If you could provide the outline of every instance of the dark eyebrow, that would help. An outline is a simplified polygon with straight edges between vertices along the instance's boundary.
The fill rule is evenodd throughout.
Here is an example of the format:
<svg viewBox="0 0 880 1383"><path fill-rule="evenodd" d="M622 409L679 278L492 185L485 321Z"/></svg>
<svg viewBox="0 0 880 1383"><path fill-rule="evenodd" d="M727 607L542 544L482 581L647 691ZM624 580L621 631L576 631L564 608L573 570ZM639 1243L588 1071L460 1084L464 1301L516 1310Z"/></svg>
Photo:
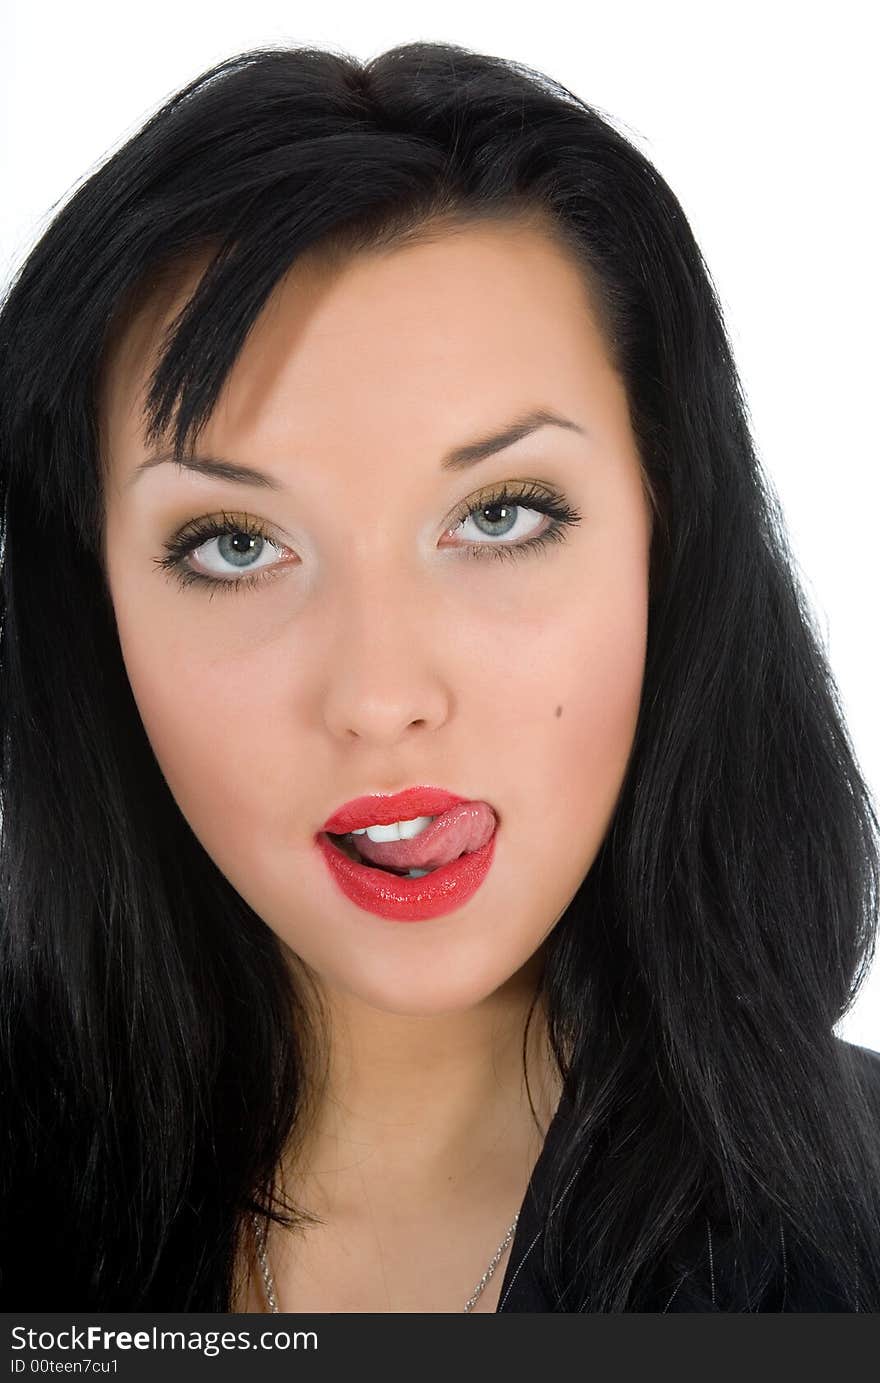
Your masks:
<svg viewBox="0 0 880 1383"><path fill-rule="evenodd" d="M454 448L445 455L441 462L441 469L457 471L462 470L512 445L545 426L558 426L585 435L587 430L572 421L547 409L537 408L484 439Z"/></svg>
<svg viewBox="0 0 880 1383"><path fill-rule="evenodd" d="M176 462L172 452L163 452L149 457L138 465L127 480L126 487L133 485L146 471L166 463L175 464L181 470L186 470L205 476L236 483L282 491L286 488L277 479L258 469L218 458L186 456Z"/></svg>
<svg viewBox="0 0 880 1383"><path fill-rule="evenodd" d="M558 426L586 436L586 429L571 420L546 409L537 408L485 438L453 448L441 460L441 470L461 471L505 449L545 426ZM258 469L218 458L189 456L182 458L177 464L184 469L221 480L282 491L286 488L276 478ZM172 452L163 452L146 459L138 465L127 483L132 484L146 471L164 463L175 463Z"/></svg>

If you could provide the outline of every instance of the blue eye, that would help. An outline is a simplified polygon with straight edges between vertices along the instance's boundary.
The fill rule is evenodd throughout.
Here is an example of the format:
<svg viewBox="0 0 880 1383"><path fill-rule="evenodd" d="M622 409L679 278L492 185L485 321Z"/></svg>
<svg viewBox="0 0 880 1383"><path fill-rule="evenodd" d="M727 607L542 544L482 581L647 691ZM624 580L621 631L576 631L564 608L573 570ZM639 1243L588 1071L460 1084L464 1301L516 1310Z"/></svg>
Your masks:
<svg viewBox="0 0 880 1383"><path fill-rule="evenodd" d="M156 560L156 565L171 574L182 587L198 584L212 589L250 588L276 576L284 567L275 562L258 569L246 560L255 554L258 559L270 549L281 551L259 520L224 513L217 517L205 517L189 521L165 546L165 557ZM504 486L474 502L469 502L452 521L447 532L469 521L483 525L476 530L490 537L505 536L515 529L523 512L537 512L551 518L551 523L536 534L517 542L476 542L463 545L464 556L478 560L517 557L550 543L564 541L567 528L581 521L581 515L564 500L534 481L521 488ZM191 566L188 560L196 550L216 540L220 557L248 574L232 578L210 575Z"/></svg>

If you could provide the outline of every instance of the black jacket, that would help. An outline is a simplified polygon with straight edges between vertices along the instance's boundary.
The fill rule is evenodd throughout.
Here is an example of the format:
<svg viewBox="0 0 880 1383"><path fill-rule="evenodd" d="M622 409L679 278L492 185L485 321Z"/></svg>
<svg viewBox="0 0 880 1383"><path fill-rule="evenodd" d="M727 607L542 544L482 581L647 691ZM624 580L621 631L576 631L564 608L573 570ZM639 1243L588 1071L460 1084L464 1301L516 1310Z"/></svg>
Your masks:
<svg viewBox="0 0 880 1383"><path fill-rule="evenodd" d="M664 1281L647 1310L660 1313L744 1309L772 1312L788 1310L819 1312L848 1310L819 1271L807 1271L804 1264L796 1265L787 1254L784 1231L780 1222L780 1260L783 1268L766 1284L759 1301L737 1309L724 1305L738 1296L730 1290L738 1273L737 1286L742 1282L743 1264L735 1249L707 1219L693 1226L684 1243L690 1245L686 1268ZM550 1312L561 1309L553 1304L541 1272L542 1234L548 1211L548 1168L572 1106L565 1093L550 1125L523 1202L496 1312ZM848 1043L864 1067L876 1100L880 1133L880 1053Z"/></svg>

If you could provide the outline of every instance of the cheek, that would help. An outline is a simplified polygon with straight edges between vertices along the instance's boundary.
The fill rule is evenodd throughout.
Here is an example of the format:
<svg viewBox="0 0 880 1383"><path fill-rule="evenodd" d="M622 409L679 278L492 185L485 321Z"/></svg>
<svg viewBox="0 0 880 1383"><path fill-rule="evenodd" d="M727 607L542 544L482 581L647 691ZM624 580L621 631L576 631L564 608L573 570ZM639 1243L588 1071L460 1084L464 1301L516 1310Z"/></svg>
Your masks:
<svg viewBox="0 0 880 1383"><path fill-rule="evenodd" d="M559 745L563 756L554 790L567 809L583 817L609 820L615 804L632 747L641 697L646 643L646 622L633 620L627 627L603 623L586 638L579 679L568 701L561 698L553 710L558 717Z"/></svg>
<svg viewBox="0 0 880 1383"><path fill-rule="evenodd" d="M271 679L256 676L248 663L224 658L215 645L209 650L200 643L197 629L169 631L168 623L148 608L127 604L116 617L125 669L143 726L160 769L181 811L209 854L222 853L236 833L236 823L250 820L259 797L261 768L254 754L261 737L268 735L266 709L259 700L271 695Z"/></svg>
<svg viewBox="0 0 880 1383"><path fill-rule="evenodd" d="M505 691L498 699L491 734L505 762L504 781L510 786L509 821L528 823L527 836L519 843L545 861L573 891L588 870L611 823L632 748L641 700L647 641L648 613L647 563L637 560L628 573L616 564L614 578L577 583L577 596L566 606L557 605L552 620L535 618L517 630L525 639L505 672L496 665L494 675Z"/></svg>

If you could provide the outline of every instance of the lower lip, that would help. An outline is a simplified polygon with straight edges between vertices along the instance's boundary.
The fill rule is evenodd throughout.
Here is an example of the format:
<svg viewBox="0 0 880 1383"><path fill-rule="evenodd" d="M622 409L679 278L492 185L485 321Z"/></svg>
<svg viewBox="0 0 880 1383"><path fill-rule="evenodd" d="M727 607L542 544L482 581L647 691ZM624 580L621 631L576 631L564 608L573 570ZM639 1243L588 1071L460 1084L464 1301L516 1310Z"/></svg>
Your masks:
<svg viewBox="0 0 880 1383"><path fill-rule="evenodd" d="M352 860L333 844L324 831L317 838L317 844L335 882L348 899L364 910L393 921L413 922L440 917L458 909L475 894L488 874L494 856L497 827L487 844L421 877L412 879L362 865Z"/></svg>

